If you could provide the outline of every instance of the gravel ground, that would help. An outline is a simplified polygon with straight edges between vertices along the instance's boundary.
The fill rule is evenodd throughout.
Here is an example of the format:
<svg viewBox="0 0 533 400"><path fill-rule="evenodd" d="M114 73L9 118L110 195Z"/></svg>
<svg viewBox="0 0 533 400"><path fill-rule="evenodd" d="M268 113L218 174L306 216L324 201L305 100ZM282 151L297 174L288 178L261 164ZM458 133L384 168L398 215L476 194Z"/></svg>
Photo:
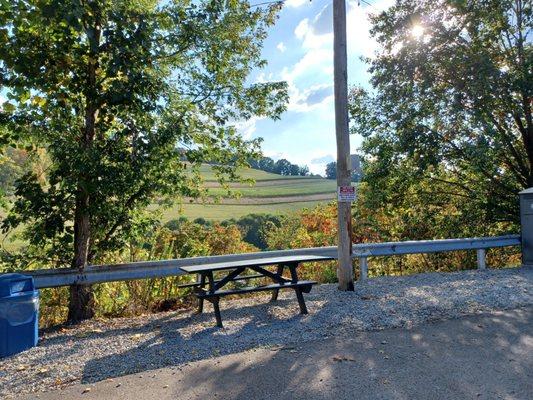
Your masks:
<svg viewBox="0 0 533 400"><path fill-rule="evenodd" d="M10 398L23 393L43 391L79 382L86 383L143 371L149 376L151 370L167 366L179 367L192 361L242 351L256 347L277 347L301 341L353 334L357 331L413 326L428 322L496 310L510 309L533 305L533 268L422 274L405 277L390 277L374 278L356 285L356 292L339 292L334 285L315 286L310 294L305 295L309 315L298 315L298 305L292 293L280 292L280 301L268 304L268 296L250 297L238 300L222 299L221 304L224 329L215 328L211 306L206 302L206 313L197 316L191 312L171 312L146 315L134 318L92 321L44 334L38 347L0 361L0 398Z"/></svg>

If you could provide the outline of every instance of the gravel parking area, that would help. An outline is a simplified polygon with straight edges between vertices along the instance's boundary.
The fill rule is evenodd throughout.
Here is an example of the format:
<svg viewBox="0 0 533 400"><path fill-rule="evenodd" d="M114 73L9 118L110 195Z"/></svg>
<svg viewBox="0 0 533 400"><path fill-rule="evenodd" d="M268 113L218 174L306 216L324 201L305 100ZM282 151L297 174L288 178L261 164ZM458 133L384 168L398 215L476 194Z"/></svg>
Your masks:
<svg viewBox="0 0 533 400"><path fill-rule="evenodd" d="M249 297L237 300L222 299L221 306L225 329L215 329L213 311L207 302L205 314L196 315L191 312L171 312L146 315L134 318L94 321L44 334L38 347L1 361L0 366L0 398L9 398L24 393L48 390L79 382L89 383L124 375L141 372L149 376L152 370L167 366L179 368L191 361L238 352L257 347L274 347L285 346L297 342L352 334L357 331L374 330L396 327L410 327L430 321L455 318L466 315L533 305L533 268L422 274L405 277L388 277L376 278L357 284L355 292L339 292L334 285L322 285L314 287L311 293L305 296L309 314L304 316L298 314L298 305L292 293L280 292L280 301L268 304L268 296Z"/></svg>

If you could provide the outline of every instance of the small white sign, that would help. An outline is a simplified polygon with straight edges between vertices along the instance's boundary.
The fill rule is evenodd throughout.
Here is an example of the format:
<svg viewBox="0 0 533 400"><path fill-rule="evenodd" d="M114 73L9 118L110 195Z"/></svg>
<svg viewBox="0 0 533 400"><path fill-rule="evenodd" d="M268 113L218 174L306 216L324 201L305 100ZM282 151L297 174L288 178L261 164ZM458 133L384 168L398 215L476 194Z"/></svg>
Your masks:
<svg viewBox="0 0 533 400"><path fill-rule="evenodd" d="M356 191L354 186L340 186L337 191L338 197L338 201L341 202L354 202L356 199Z"/></svg>

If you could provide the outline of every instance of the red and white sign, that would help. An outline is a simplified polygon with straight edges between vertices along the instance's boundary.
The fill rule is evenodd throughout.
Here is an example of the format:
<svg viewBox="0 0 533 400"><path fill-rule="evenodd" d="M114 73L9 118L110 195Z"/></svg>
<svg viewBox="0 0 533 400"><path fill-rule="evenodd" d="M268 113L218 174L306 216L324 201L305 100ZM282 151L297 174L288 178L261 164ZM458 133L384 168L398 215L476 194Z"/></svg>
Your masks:
<svg viewBox="0 0 533 400"><path fill-rule="evenodd" d="M340 186L337 191L338 197L338 201L341 202L354 202L356 199L356 188L353 186Z"/></svg>

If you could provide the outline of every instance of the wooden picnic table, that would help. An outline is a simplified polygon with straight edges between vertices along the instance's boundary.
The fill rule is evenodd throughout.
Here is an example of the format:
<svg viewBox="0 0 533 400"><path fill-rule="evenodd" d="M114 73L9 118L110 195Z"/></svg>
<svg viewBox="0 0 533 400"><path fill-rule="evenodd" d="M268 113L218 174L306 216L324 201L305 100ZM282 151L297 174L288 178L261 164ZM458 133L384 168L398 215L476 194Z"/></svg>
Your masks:
<svg viewBox="0 0 533 400"><path fill-rule="evenodd" d="M291 289L295 290L301 314L307 314L307 310L302 293L309 293L313 285L318 282L298 279L297 268L302 262L324 261L333 259L333 257L309 255L291 256L251 259L236 261L186 266L180 267L185 272L199 275L198 282L189 286L195 286L195 292L199 300L198 313L203 312L203 299L210 301L213 306L218 327L223 327L219 305L220 297L237 294L242 294L263 291L272 291L271 301L277 300L280 289ZM272 284L230 289L222 289L231 282L258 278L268 278L272 280ZM227 271L226 275L215 281L214 272ZM255 275L241 275L248 269L254 271ZM290 273L290 278L282 276L286 267ZM265 269L270 266L276 266L275 272Z"/></svg>

